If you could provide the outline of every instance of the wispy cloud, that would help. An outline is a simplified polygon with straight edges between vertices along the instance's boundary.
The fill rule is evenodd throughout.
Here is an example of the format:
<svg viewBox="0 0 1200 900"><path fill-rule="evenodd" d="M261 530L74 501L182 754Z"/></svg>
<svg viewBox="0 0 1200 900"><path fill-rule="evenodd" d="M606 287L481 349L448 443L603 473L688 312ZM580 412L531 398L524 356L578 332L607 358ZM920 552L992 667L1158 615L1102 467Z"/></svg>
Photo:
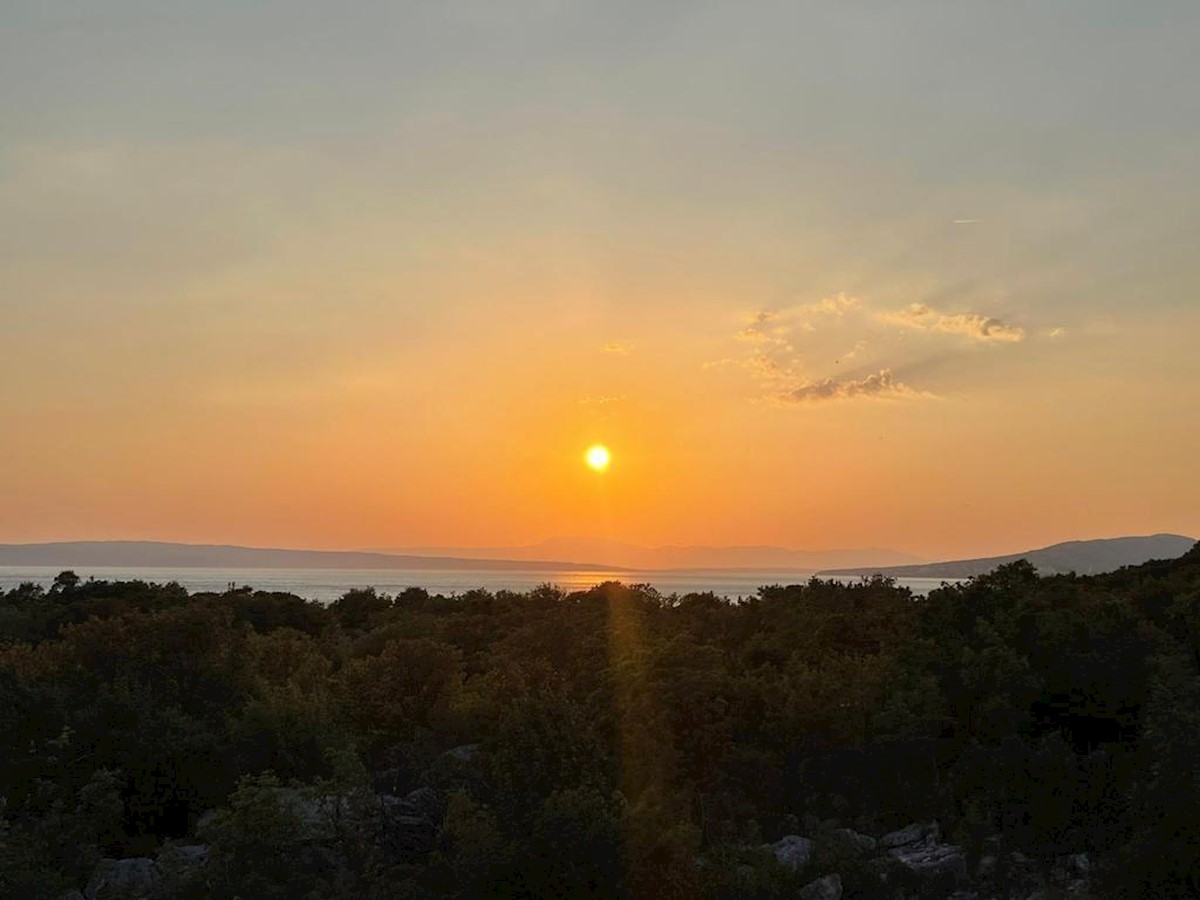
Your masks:
<svg viewBox="0 0 1200 900"><path fill-rule="evenodd" d="M1026 334L1023 328L1009 325L996 318L977 313L966 313L944 314L923 303L914 303L902 310L877 313L878 320L903 327L962 336L975 341L984 342L1014 343L1024 340Z"/></svg>
<svg viewBox="0 0 1200 900"><path fill-rule="evenodd" d="M839 317L850 311L857 309L861 304L859 299L840 293L836 296L824 298L814 303L796 308L798 313L810 315L829 315Z"/></svg>
<svg viewBox="0 0 1200 900"><path fill-rule="evenodd" d="M793 323L789 321L789 316L786 312L763 310L751 315L748 322L737 334L738 339L749 343L769 345L779 347L788 347L789 337L793 329Z"/></svg>
<svg viewBox="0 0 1200 900"><path fill-rule="evenodd" d="M622 395L608 395L604 396L584 396L577 401L581 405L586 405L605 406L621 402L626 398Z"/></svg>
<svg viewBox="0 0 1200 900"><path fill-rule="evenodd" d="M889 399L907 399L928 398L934 395L915 390L903 383L896 380L890 369L885 369L858 379L839 379L828 378L803 384L779 394L776 399L788 404L813 404L862 398Z"/></svg>
<svg viewBox="0 0 1200 900"><path fill-rule="evenodd" d="M938 396L908 381L929 374L920 364L931 357L929 347L903 339L903 332L916 331L956 338L943 341L943 356L971 356L964 344L1003 346L1026 340L1026 329L975 311L949 311L924 303L913 303L900 309L885 308L839 293L814 302L777 309L762 309L747 316L735 337L747 346L745 355L704 365L706 369L738 368L757 384L760 399L797 405L860 399L918 399ZM1037 330L1038 336L1059 335L1062 331ZM835 341L843 352L835 352Z"/></svg>
<svg viewBox="0 0 1200 900"><path fill-rule="evenodd" d="M611 340L602 345L601 349L604 353L608 354L625 356L630 354L636 349L635 345L630 342L618 340Z"/></svg>

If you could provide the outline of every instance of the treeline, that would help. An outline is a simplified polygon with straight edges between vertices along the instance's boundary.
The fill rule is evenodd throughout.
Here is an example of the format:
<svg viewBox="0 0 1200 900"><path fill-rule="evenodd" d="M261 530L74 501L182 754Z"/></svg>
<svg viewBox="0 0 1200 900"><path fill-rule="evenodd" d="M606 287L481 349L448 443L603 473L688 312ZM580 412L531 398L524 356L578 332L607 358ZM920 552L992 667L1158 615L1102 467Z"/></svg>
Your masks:
<svg viewBox="0 0 1200 900"><path fill-rule="evenodd" d="M912 822L935 821L975 871L989 853L1048 867L1066 854L1089 854L1094 889L1107 897L1195 897L1200 877L1200 545L1185 557L1094 577L1040 577L1024 562L920 598L886 579L767 587L738 604L707 594L664 596L647 586L615 584L567 595L555 588L442 597L413 588L394 597L356 589L329 606L247 588L192 595L176 584L86 581L64 572L48 590L27 583L0 596L0 897L56 898L77 889L89 896L414 898L439 896L784 897L835 871L845 897L904 897L951 889L897 878L840 845L836 835L878 836ZM787 834L812 838L816 855L796 866L769 845Z"/></svg>

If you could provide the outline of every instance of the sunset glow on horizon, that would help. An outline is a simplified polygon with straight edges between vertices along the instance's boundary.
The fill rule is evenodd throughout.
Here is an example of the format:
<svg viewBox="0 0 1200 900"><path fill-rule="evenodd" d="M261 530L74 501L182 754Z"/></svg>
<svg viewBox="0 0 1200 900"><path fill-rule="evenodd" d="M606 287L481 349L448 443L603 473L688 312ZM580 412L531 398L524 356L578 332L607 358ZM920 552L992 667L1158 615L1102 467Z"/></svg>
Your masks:
<svg viewBox="0 0 1200 900"><path fill-rule="evenodd" d="M17 0L2 38L0 160L0 542L135 539L325 548L522 545L569 535L651 545L771 545L797 548L886 547L930 558L993 555L1075 538L1166 532L1200 535L1200 357L1195 246L1200 233L1200 129L1193 42L1200 11L1113 8L1105 15L1137 26L1117 29L1080 0L1047 7L893 5L866 13L846 5L554 3L352 4L340 11L306 0L288 8L214 0L146 14L144 3L116 0L101 10Z"/></svg>

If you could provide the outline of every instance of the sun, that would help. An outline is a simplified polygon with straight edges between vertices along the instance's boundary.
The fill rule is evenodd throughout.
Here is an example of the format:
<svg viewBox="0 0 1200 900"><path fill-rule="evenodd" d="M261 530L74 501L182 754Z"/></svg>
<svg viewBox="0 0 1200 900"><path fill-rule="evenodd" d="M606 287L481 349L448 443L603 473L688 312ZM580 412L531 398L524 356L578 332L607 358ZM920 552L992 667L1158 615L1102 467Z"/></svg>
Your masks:
<svg viewBox="0 0 1200 900"><path fill-rule="evenodd" d="M584 455L585 462L592 469L597 472L603 472L607 470L611 462L611 454L608 448L601 444L594 444L587 449Z"/></svg>

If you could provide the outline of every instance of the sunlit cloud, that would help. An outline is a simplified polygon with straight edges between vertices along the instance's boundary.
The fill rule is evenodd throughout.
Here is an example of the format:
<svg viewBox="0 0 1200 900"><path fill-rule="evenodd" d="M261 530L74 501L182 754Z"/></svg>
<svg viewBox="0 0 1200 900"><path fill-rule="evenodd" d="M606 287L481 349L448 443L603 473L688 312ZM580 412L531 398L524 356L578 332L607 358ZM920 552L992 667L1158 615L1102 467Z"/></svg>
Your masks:
<svg viewBox="0 0 1200 900"><path fill-rule="evenodd" d="M630 342L618 340L611 340L602 345L601 351L607 354L624 356L629 355L636 349L635 345Z"/></svg>
<svg viewBox="0 0 1200 900"><path fill-rule="evenodd" d="M896 380L890 369L885 369L858 379L839 379L828 378L803 384L778 395L777 399L788 404L813 404L862 398L889 399L908 399L929 398L933 395L915 390L903 383Z"/></svg>
<svg viewBox="0 0 1200 900"><path fill-rule="evenodd" d="M612 395L610 396L588 396L580 398L577 402L581 405L586 405L603 406L615 404L621 402L626 398L622 395Z"/></svg>
<svg viewBox="0 0 1200 900"><path fill-rule="evenodd" d="M750 343L771 345L779 347L788 347L789 338L796 326L786 311L760 311L753 314L746 325L737 334L738 339Z"/></svg>
<svg viewBox="0 0 1200 900"><path fill-rule="evenodd" d="M923 303L914 303L899 311L886 311L877 314L879 321L908 328L962 336L975 341L984 342L1013 343L1023 341L1027 333L1021 327L1009 325L996 318L977 313L944 314Z"/></svg>
<svg viewBox="0 0 1200 900"><path fill-rule="evenodd" d="M865 340L858 340L850 350L844 353L838 358L838 362L843 361L849 361L857 358L869 347L869 341Z"/></svg>
<svg viewBox="0 0 1200 900"><path fill-rule="evenodd" d="M758 385L758 399L795 405L858 399L927 399L938 395L898 379L894 372L901 371L912 377L917 354L925 352L903 338L906 331L952 336L974 344L1005 345L1026 340L1026 329L978 312L946 312L924 303L913 303L899 310L883 308L841 293L814 302L778 309L763 309L747 315L734 338L748 346L744 357L728 358L705 364L706 369L737 368ZM951 344L945 351L951 355L968 352L965 347L955 350ZM839 374L854 366L853 375Z"/></svg>
<svg viewBox="0 0 1200 900"><path fill-rule="evenodd" d="M802 306L797 308L796 312L803 315L828 315L840 317L849 311L859 308L861 304L857 298L847 296L843 293L832 297L823 298L815 303Z"/></svg>
<svg viewBox="0 0 1200 900"><path fill-rule="evenodd" d="M746 342L779 345L786 345L793 334L816 331L815 319L822 317L840 318L848 312L860 308L860 300L839 294L815 302L776 310L759 310L749 315L746 326L738 333L738 338Z"/></svg>

